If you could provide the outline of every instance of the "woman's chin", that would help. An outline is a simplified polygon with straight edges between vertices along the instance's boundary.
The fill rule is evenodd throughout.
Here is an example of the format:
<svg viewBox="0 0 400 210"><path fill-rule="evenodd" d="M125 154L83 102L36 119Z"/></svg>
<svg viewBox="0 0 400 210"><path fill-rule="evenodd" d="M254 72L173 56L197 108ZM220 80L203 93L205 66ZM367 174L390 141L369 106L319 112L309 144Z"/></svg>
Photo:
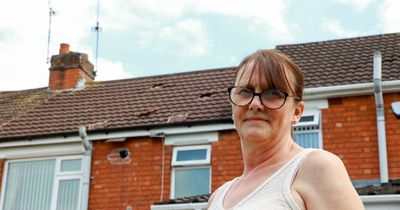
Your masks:
<svg viewBox="0 0 400 210"><path fill-rule="evenodd" d="M268 130L264 128L265 129L258 129L252 128L247 130L243 132L242 133L242 137L247 140L252 141L262 141L269 137L270 136L270 132L268 132Z"/></svg>

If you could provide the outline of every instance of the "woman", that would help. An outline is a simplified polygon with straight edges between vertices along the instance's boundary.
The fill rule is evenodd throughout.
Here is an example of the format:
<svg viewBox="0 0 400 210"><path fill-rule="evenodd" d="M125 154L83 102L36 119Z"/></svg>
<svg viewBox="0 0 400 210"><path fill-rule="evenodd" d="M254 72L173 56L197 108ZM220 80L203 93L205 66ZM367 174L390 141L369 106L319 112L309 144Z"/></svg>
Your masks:
<svg viewBox="0 0 400 210"><path fill-rule="evenodd" d="M293 126L300 118L304 109L304 103L302 99L303 85L303 75L298 66L282 53L272 50L262 50L254 53L245 58L238 67L235 77L234 87L229 88L229 94L232 105L234 123L240 138L244 165L244 170L242 175L226 183L213 193L209 201L209 210L225 209L240 210L246 210L269 209L273 210L286 209L302 209L317 210L330 209L334 210L347 209L355 210L364 209L363 205L352 184L341 160L331 153L322 150L304 149L293 141Z"/></svg>

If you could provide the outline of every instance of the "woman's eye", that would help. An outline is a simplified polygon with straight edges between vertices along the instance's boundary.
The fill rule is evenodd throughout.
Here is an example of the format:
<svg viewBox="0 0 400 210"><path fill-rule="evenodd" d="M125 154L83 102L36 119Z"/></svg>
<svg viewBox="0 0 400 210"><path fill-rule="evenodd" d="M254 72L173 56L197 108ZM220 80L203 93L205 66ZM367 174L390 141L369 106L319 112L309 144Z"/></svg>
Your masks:
<svg viewBox="0 0 400 210"><path fill-rule="evenodd" d="M246 95L251 95L251 91L247 89L241 89L237 92L241 95L245 95L248 96Z"/></svg>
<svg viewBox="0 0 400 210"><path fill-rule="evenodd" d="M268 98L280 98L284 97L284 94L280 91L272 89L271 89L269 90L268 90L264 92L263 93L264 96Z"/></svg>

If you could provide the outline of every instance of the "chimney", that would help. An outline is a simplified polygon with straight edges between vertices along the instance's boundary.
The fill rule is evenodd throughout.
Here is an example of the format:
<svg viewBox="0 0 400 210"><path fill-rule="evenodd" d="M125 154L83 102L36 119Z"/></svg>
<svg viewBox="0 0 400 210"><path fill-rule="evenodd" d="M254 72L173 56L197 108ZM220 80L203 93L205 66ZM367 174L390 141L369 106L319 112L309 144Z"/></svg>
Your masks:
<svg viewBox="0 0 400 210"><path fill-rule="evenodd" d="M83 88L86 82L90 82L94 80L95 76L94 67L92 63L88 59L88 55L83 53L79 53L70 51L68 43L61 43L60 46L59 55L53 55L51 58L51 65L49 69L50 70L49 87L50 91L59 91L75 89L79 89Z"/></svg>

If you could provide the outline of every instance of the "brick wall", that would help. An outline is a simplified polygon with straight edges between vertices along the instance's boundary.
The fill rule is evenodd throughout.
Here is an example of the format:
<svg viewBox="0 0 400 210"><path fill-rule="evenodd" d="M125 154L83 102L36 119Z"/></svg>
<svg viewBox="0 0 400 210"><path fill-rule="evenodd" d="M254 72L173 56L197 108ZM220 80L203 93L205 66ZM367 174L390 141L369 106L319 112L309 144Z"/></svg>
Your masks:
<svg viewBox="0 0 400 210"><path fill-rule="evenodd" d="M350 175L351 179L379 179L379 163L376 118L376 112L374 95L351 97L329 99L329 108L322 111L323 145L324 149L332 152L341 157ZM400 121L394 117L390 107L390 103L395 100L400 101L400 96L398 93L393 93L384 95L385 107L386 129L387 139L388 157L390 178L396 178L400 177L400 172L398 169L400 162L399 154L400 144L398 140L400 135L399 131Z"/></svg>
<svg viewBox="0 0 400 210"><path fill-rule="evenodd" d="M93 81L93 79L88 76L84 71L78 68L70 68L72 69L64 70L51 70L50 74L49 83L49 88L52 90L74 89L80 79L85 79L85 81Z"/></svg>
<svg viewBox="0 0 400 210"><path fill-rule="evenodd" d="M149 209L149 206L155 202L160 201L161 189L162 141L158 138L132 138L123 142L115 143L100 141L94 142L93 149L90 190L89 201L89 209L93 210L102 209L126 209L127 206L131 206L133 210ZM165 146L165 159L164 192L163 201L169 198L171 147ZM125 161L117 161L118 149L126 147L131 154Z"/></svg>
<svg viewBox="0 0 400 210"><path fill-rule="evenodd" d="M237 132L232 130L233 131L223 131L219 133L219 141L212 144L212 187L212 191L214 191L225 182L234 178L241 175L243 171L243 163L241 151L240 141Z"/></svg>
<svg viewBox="0 0 400 210"><path fill-rule="evenodd" d="M400 119L397 119L392 111L391 107L391 103L396 101L400 101L400 93L394 93L385 95L385 112L387 144L388 161L389 173L389 178L393 179L400 178Z"/></svg>
<svg viewBox="0 0 400 210"><path fill-rule="evenodd" d="M90 187L89 208L93 210L102 209L125 209L129 206L136 210L144 209L148 210L151 204L160 200L161 188L162 144L161 139L144 137L145 138L132 138L122 142L114 143L102 141L94 142L91 174L92 178ZM344 162L349 172L351 179L379 179L379 165L374 95L365 96L330 99L328 109L322 111L323 144L325 149L338 155ZM241 175L243 168L240 141L236 131L219 131L219 141L212 144L212 156L211 160L212 170L212 183L211 190L214 191L225 182ZM394 117L389 104L394 101L400 101L400 94L385 94L386 128L388 150L389 172L392 179L400 177L400 120ZM165 163L163 200L168 200L170 189L171 161L172 147L165 146ZM126 160L122 161L114 158L120 148L128 148L131 154Z"/></svg>

